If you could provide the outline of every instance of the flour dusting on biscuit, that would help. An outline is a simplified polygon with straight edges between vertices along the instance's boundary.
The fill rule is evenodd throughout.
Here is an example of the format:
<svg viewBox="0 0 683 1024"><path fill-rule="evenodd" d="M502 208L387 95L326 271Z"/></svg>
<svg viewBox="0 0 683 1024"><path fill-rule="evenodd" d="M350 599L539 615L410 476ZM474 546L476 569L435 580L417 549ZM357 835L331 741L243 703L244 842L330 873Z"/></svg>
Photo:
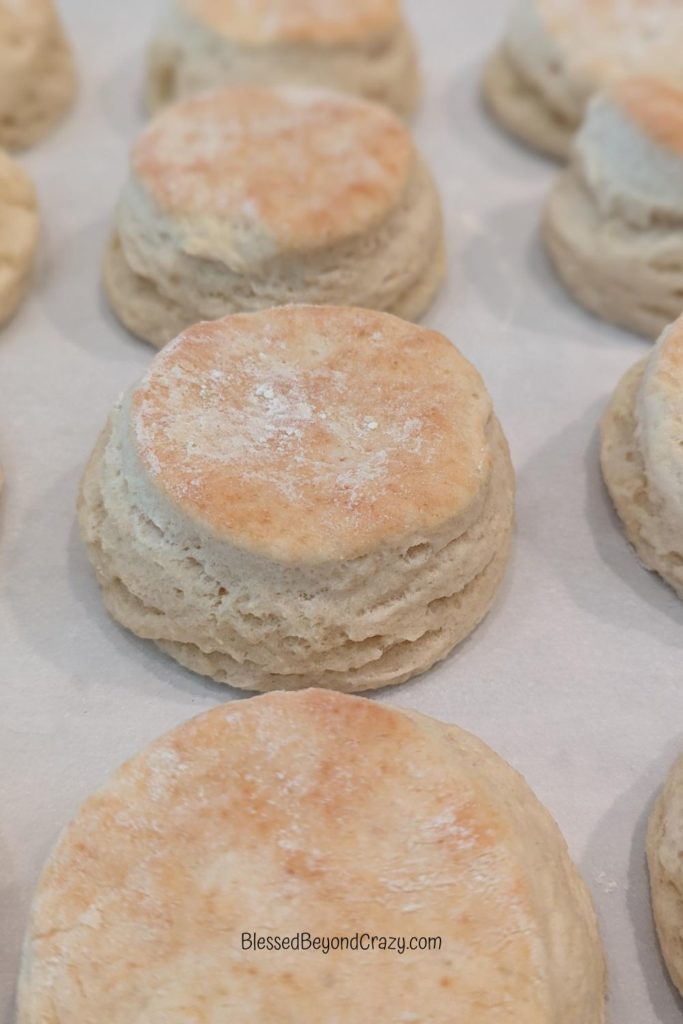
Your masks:
<svg viewBox="0 0 683 1024"><path fill-rule="evenodd" d="M105 286L115 312L133 333L159 347L195 322L292 303L339 304L379 309L414 320L428 308L445 275L444 222L437 189L405 126L393 113L374 103L327 90L289 86L276 88L247 87L214 91L186 99L158 115L133 147L130 177L118 206L115 229L105 255Z"/></svg>
<svg viewBox="0 0 683 1024"><path fill-rule="evenodd" d="M37 887L25 942L19 997L18 1024L41 1024L50 1017L124 1024L144 1017L170 1024L225 1019L226 1008L244 1024L273 1024L283 1020L283 1005L290 1020L365 1022L500 1023L501 1015L530 1024L552 1021L604 1022L604 958L592 903L558 828L521 776L482 742L457 727L359 698L311 690L298 694L274 694L221 706L171 731L127 763L83 805L56 845ZM400 936L406 946L312 949L254 949L252 937L294 936L303 932L319 938ZM411 936L432 941L407 949Z"/></svg>
<svg viewBox="0 0 683 1024"><path fill-rule="evenodd" d="M386 314L339 307L291 306L194 325L157 356L143 380L118 404L85 472L80 502L80 526L109 611L131 630L152 640L187 667L233 686L256 690L297 689L310 685L354 691L389 685L426 670L466 637L490 609L508 562L514 514L514 479L506 442L479 374L443 336Z"/></svg>

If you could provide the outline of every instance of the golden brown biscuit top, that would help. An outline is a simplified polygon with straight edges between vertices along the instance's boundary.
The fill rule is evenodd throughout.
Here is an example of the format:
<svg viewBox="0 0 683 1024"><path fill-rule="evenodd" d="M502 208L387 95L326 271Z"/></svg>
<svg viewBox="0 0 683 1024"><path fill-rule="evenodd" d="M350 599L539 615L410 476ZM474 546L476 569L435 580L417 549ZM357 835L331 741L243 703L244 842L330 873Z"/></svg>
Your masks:
<svg viewBox="0 0 683 1024"><path fill-rule="evenodd" d="M636 77L621 81L613 90L613 95L617 103L653 142L683 157L683 89L650 77Z"/></svg>
<svg viewBox="0 0 683 1024"><path fill-rule="evenodd" d="M394 28L401 18L398 0L181 0L182 6L197 19L234 41L249 46L283 43L311 43L325 45L343 44L382 34Z"/></svg>
<svg viewBox="0 0 683 1024"><path fill-rule="evenodd" d="M239 315L191 327L157 357L132 398L133 441L152 484L186 517L202 523L219 538L283 563L313 564L363 555L381 544L432 531L470 509L488 482L491 460L487 434L492 405L478 373L443 336L385 314L356 309L292 306L249 315Z"/></svg>
<svg viewBox="0 0 683 1024"><path fill-rule="evenodd" d="M236 249L259 239L267 252L270 246L296 250L316 248L365 231L384 218L400 201L414 164L414 148L408 132L396 116L379 106L357 98L320 90L283 87L274 89L245 87L202 94L178 103L157 117L133 148L133 172L161 208L172 216L197 220L206 219L223 234L234 235Z"/></svg>
<svg viewBox="0 0 683 1024"><path fill-rule="evenodd" d="M67 1020L124 1024L145 1020L170 1024L238 1020L243 1024L295 1021L365 1024L369 1021L499 1024L503 1020L540 1024L554 1015L543 932L534 903L533 884L501 793L513 772L463 731L358 698L311 689L299 694L274 694L217 708L173 731L123 767L82 809L64 834L45 871L34 902L20 1000L19 1024ZM243 949L243 934L274 939L308 933L317 937L435 937L442 941L440 950L285 950Z"/></svg>
<svg viewBox="0 0 683 1024"><path fill-rule="evenodd" d="M678 0L535 0L547 26L577 66L592 74L598 82L612 81L622 73L661 72L665 66L680 74L680 52L683 41L683 4Z"/></svg>

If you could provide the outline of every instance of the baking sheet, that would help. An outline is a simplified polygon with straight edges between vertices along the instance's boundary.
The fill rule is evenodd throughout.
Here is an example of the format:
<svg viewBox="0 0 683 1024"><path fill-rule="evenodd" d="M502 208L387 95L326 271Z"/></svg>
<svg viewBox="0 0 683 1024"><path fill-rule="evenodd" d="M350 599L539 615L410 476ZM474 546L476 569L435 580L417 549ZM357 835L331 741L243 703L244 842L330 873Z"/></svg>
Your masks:
<svg viewBox="0 0 683 1024"><path fill-rule="evenodd" d="M449 335L484 375L510 441L520 484L515 558L494 612L457 653L426 676L375 697L455 722L479 735L522 771L559 822L597 904L609 960L612 1020L621 1024L679 1021L681 1006L663 971L651 922L643 848L647 813L669 766L683 746L682 605L663 584L640 568L621 535L599 478L596 423L619 376L648 350L644 342L598 323L573 306L553 279L538 243L538 209L556 169L510 142L489 123L476 100L481 63L500 35L508 0L406 0L423 54L426 96L415 130L443 190L451 256L448 283L426 321ZM45 220L42 261L31 298L0 340L0 457L7 479L0 515L0 1022L10 1024L21 939L33 886L52 842L83 799L127 757L178 722L239 694L194 676L115 625L105 614L75 530L74 503L81 470L115 397L144 372L153 350L127 336L108 313L99 291L99 263L117 193L125 177L128 143L142 123L139 101L143 49L157 15L158 2L63 0L62 10L77 49L81 72L80 102L66 125L24 159L39 187Z"/></svg>

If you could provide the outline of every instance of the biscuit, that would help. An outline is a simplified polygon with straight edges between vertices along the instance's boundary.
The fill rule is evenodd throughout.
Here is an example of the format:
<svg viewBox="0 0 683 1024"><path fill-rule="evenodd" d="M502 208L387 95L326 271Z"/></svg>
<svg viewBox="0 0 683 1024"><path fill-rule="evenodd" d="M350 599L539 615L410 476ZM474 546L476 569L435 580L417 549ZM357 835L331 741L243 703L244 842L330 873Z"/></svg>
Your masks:
<svg viewBox="0 0 683 1024"><path fill-rule="evenodd" d="M402 16L398 0L250 0L249 5L240 0L169 0L166 14L149 54L147 77L147 106L154 112L167 103L204 90L239 85L271 86L282 85L322 86L354 94L385 104L401 116L408 116L416 106L420 92L420 76L413 37Z"/></svg>
<svg viewBox="0 0 683 1024"><path fill-rule="evenodd" d="M590 96L609 88L624 77L652 74L679 74L680 50L683 43L683 8L678 0L657 0L655 4L636 0L516 0L503 42L486 67L483 84L484 97L491 112L504 128L528 145L556 159L565 160L570 156L572 138L582 122Z"/></svg>
<svg viewBox="0 0 683 1024"><path fill-rule="evenodd" d="M89 463L80 497L80 529L112 616L135 633L152 640L188 668L234 686L253 690L296 689L312 685L358 691L400 682L431 667L472 631L491 606L508 560L513 521L514 481L507 446L480 376L443 336L384 314L359 309L292 306L195 325L155 358L145 379L118 403Z"/></svg>
<svg viewBox="0 0 683 1024"><path fill-rule="evenodd" d="M603 319L655 339L683 310L683 91L650 78L629 79L591 102L585 122L576 138L572 167L564 173L550 195L544 218L544 238L556 270L574 297L585 307Z"/></svg>
<svg viewBox="0 0 683 1024"><path fill-rule="evenodd" d="M602 470L609 492L629 538L644 565L662 576L683 599L683 454L680 443L680 424L683 412L683 318L666 330L648 359L637 364L622 378L602 422Z"/></svg>
<svg viewBox="0 0 683 1024"><path fill-rule="evenodd" d="M559 829L522 777L480 740L453 725L356 697L311 690L296 694L278 693L220 706L180 726L128 762L83 805L52 851L34 896L20 977L18 1024L65 1020L126 1024L137 1019L170 1023L237 1019L244 1024L298 1021L392 1024L398 1021L499 1023L502 1019L537 1024L559 1021L604 1024L605 962L593 906ZM325 956L321 940L337 940ZM281 942L298 936L292 949Z"/></svg>
<svg viewBox="0 0 683 1024"><path fill-rule="evenodd" d="M15 312L28 286L36 252L39 233L39 216L35 191L32 183L20 166L0 150L0 326L6 323Z"/></svg>
<svg viewBox="0 0 683 1024"><path fill-rule="evenodd" d="M119 204L115 230L105 258L105 286L113 308L129 331L159 347L198 321L290 303L339 304L377 308L414 320L427 309L445 274L442 212L436 188L403 123L383 107L352 97L318 90L246 88L220 91L188 99L166 110L150 125L133 150L131 176Z"/></svg>
<svg viewBox="0 0 683 1024"><path fill-rule="evenodd" d="M0 0L0 146L10 149L23 149L41 140L67 112L75 96L76 80L73 58L56 9L52 0Z"/></svg>
<svg viewBox="0 0 683 1024"><path fill-rule="evenodd" d="M558 161L565 161L569 155L572 138L578 126L577 122L562 116L540 101L538 92L518 69L502 46L486 63L483 79L483 96L489 110L508 133L532 148Z"/></svg>
<svg viewBox="0 0 683 1024"><path fill-rule="evenodd" d="M672 980L679 991L683 994L683 784L683 758L679 758L674 766L650 816L647 838L647 854L653 912L661 951Z"/></svg>

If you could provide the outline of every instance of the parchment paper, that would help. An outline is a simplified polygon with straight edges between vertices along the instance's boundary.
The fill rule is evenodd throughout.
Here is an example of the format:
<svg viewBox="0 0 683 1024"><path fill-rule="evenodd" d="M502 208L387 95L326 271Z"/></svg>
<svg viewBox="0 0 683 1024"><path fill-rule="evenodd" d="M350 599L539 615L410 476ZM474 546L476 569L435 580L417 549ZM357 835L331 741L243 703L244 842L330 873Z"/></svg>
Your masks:
<svg viewBox="0 0 683 1024"><path fill-rule="evenodd" d="M678 1023L682 1009L663 971L652 927L643 850L646 815L672 761L683 747L682 605L663 584L640 567L619 529L599 477L596 430L606 400L621 374L648 350L646 342L600 324L573 306L553 278L537 241L540 203L557 169L509 141L487 120L476 97L481 64L501 33L507 0L408 0L406 6L421 43L427 94L415 130L443 190L450 246L449 282L426 321L447 334L484 374L511 444L519 483L518 527L514 561L494 612L458 653L426 676L375 698L453 721L481 736L521 771L556 817L595 898L610 962L612 1020L621 1024ZM45 223L42 258L32 295L12 325L0 335L0 455L7 481L0 513L0 1021L9 1024L23 929L32 890L50 846L81 801L126 758L179 722L238 694L187 673L151 646L123 632L105 614L75 529L74 504L80 472L115 397L144 372L153 352L114 323L99 293L99 264L113 207L126 174L128 144L142 123L139 101L143 51L158 12L157 0L62 0L63 13L78 53L81 75L79 104L64 126L24 158L39 187Z"/></svg>

